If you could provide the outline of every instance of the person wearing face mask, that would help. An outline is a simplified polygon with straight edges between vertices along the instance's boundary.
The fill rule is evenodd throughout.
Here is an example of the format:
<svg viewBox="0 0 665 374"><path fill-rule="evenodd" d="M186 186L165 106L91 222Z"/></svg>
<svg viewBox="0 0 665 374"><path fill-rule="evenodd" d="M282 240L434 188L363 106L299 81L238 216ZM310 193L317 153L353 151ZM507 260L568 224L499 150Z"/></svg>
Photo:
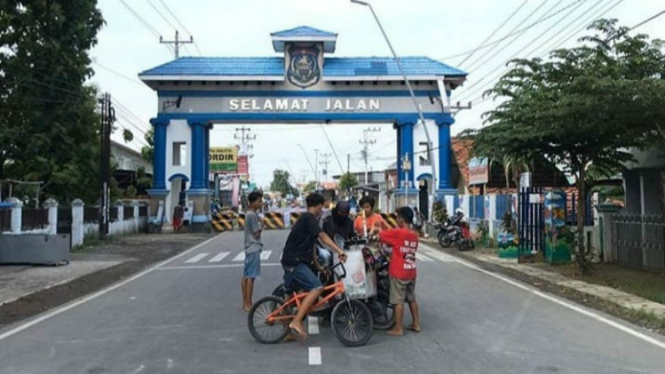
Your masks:
<svg viewBox="0 0 665 374"><path fill-rule="evenodd" d="M346 201L339 201L337 205L332 209L331 214L321 220L321 227L328 236L333 239L337 236L339 236L345 240L348 240L355 235L354 230L354 224L349 216L350 210L350 204Z"/></svg>

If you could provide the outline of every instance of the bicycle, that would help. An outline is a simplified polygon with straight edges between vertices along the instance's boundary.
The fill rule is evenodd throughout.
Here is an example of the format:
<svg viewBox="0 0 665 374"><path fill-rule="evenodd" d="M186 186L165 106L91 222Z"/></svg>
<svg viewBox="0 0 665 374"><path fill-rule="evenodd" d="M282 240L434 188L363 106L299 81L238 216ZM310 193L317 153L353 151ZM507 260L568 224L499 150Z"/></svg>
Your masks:
<svg viewBox="0 0 665 374"><path fill-rule="evenodd" d="M332 267L331 271L340 266L343 274L334 273L338 279L335 283L324 287L322 295L319 301L310 307L308 314L330 302L335 302L331 315L331 327L336 337L342 344L352 347L365 345L370 339L373 333L373 319L372 314L368 307L360 301L349 299L345 292L345 287L342 279L347 275L344 266L341 262ZM296 315L296 311L301 305L301 301L309 294L305 292L296 292L287 300L274 296L267 296L257 301L249 311L248 320L248 326L251 334L258 341L264 344L276 344L285 339L290 332L289 324ZM265 334L259 332L259 328L263 328ZM261 323L265 326L257 326Z"/></svg>

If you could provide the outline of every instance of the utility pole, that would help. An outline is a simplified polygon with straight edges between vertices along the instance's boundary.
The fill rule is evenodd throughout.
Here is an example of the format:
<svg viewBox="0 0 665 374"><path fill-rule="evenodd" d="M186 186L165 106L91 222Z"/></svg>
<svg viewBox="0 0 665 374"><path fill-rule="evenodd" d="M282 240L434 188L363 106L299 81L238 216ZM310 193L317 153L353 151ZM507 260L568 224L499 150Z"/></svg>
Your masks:
<svg viewBox="0 0 665 374"><path fill-rule="evenodd" d="M375 127L373 128L368 128L363 130L363 139L359 141L363 146L362 155L364 160L365 168L365 184L369 184L368 177L368 152L369 146L375 144L377 140L371 140L369 137L371 133L379 132L381 128Z"/></svg>
<svg viewBox="0 0 665 374"><path fill-rule="evenodd" d="M404 172L404 183L406 202L406 206L409 206L409 190L411 187L411 181L409 178L409 172L411 169L411 164L409 158L409 154L408 152L403 155L401 162L402 162L402 168Z"/></svg>
<svg viewBox="0 0 665 374"><path fill-rule="evenodd" d="M111 103L111 94L105 93L100 100L101 108L101 129L100 133L101 145L101 181L100 185L101 191L99 223L99 238L104 239L108 233L110 213L110 168L111 146L111 138L112 126L115 121L115 111Z"/></svg>
<svg viewBox="0 0 665 374"><path fill-rule="evenodd" d="M330 164L329 157L333 155L329 153L325 153L320 156L325 160L320 162L320 164L324 166L323 171L322 169L322 174L324 177L324 181L328 181L327 177L328 175L328 165Z"/></svg>
<svg viewBox="0 0 665 374"><path fill-rule="evenodd" d="M236 133L234 135L234 139L240 140L241 149L245 154L247 158L247 167L249 173L250 160L253 156L250 151L254 147L250 143L251 141L256 140L256 135L250 135L251 129L243 125L243 126L239 128L235 128ZM218 182L218 174L215 174L215 185L216 187ZM217 187L215 188L215 194L217 194ZM237 132L240 132L240 136L238 136ZM249 175L253 175L250 172ZM236 177L239 178L239 175Z"/></svg>
<svg viewBox="0 0 665 374"><path fill-rule="evenodd" d="M318 166L318 154L319 150L317 149L315 149L315 164L314 162L315 169L315 173L316 189L319 190L320 178L319 179Z"/></svg>
<svg viewBox="0 0 665 374"><path fill-rule="evenodd" d="M192 44L193 42L193 36L190 36L190 40L188 41L179 39L179 33L176 29L175 34L175 40L170 41L166 40L166 42L161 35L160 38L160 43L163 44L174 44L175 58L178 59L180 55L179 53L180 45L183 44Z"/></svg>

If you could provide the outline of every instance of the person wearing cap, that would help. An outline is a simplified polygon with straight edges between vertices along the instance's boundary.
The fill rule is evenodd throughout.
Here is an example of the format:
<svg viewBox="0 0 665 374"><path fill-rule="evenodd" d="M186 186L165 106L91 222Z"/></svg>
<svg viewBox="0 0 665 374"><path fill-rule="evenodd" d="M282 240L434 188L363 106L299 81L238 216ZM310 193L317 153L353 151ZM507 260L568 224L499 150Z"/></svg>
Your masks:
<svg viewBox="0 0 665 374"><path fill-rule="evenodd" d="M354 224L350 217L349 219L350 208L350 204L346 201L339 201L337 205L331 210L331 214L321 220L321 229L330 237L334 239L336 235L339 236L345 240L349 239L355 235L354 230Z"/></svg>

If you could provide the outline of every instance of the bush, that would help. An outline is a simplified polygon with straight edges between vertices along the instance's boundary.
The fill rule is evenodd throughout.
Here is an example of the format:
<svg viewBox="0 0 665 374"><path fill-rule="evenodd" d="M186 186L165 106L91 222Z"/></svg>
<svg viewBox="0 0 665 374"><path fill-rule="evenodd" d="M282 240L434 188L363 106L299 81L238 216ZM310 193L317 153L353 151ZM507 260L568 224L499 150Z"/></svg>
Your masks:
<svg viewBox="0 0 665 374"><path fill-rule="evenodd" d="M442 223L446 222L447 221L449 217L448 216L447 208L445 204L439 200L438 200L434 203L433 208L433 215L435 222Z"/></svg>

